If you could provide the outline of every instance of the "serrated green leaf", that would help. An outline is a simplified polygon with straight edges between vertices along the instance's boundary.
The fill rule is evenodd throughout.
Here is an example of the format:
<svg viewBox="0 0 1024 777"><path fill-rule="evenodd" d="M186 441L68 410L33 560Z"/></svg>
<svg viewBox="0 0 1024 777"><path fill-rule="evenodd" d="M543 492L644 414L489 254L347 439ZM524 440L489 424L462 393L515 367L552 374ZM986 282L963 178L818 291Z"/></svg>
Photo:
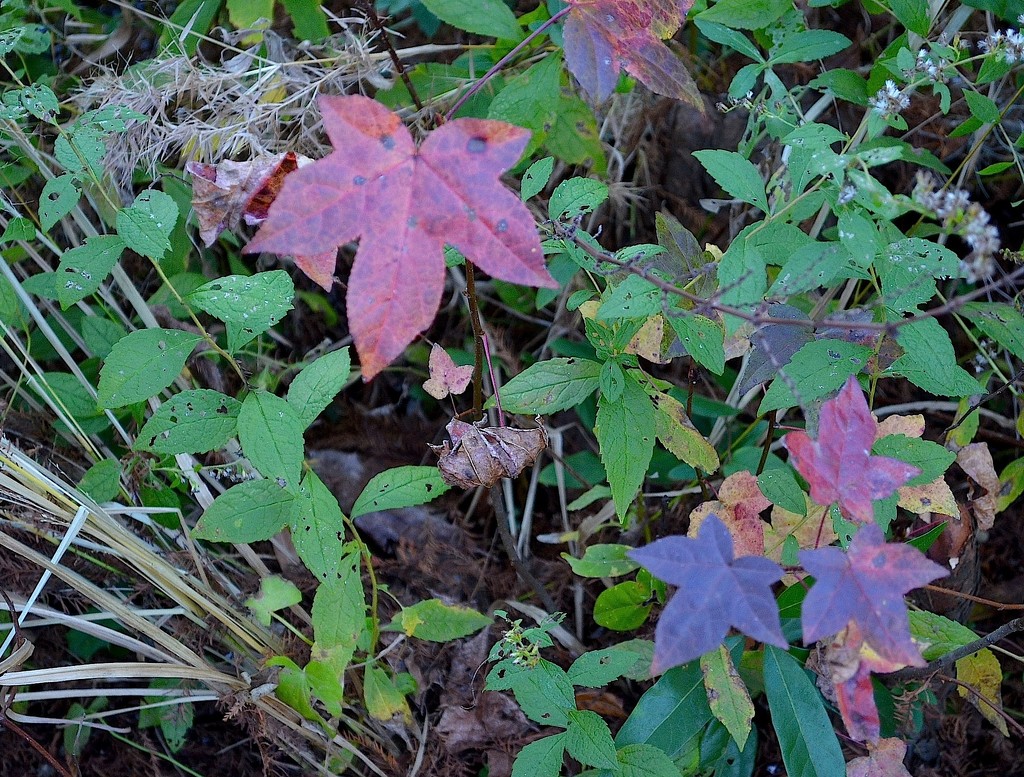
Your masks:
<svg viewBox="0 0 1024 777"><path fill-rule="evenodd" d="M768 26L792 8L790 0L760 0L756 2L749 0L719 0L712 7L698 15L697 20L718 23L730 28L757 30Z"/></svg>
<svg viewBox="0 0 1024 777"><path fill-rule="evenodd" d="M0 238L0 243L19 241L31 240L35 239L36 233L35 225L30 219L23 217L16 217L9 220L6 225Z"/></svg>
<svg viewBox="0 0 1024 777"><path fill-rule="evenodd" d="M554 157L546 157L533 163L522 176L520 198L525 201L539 194L546 186L552 174L554 162Z"/></svg>
<svg viewBox="0 0 1024 777"><path fill-rule="evenodd" d="M217 497L200 519L193 533L193 537L217 542L246 543L269 539L282 530L290 521L297 507L295 496L270 480L252 480L236 485Z"/></svg>
<svg viewBox="0 0 1024 777"><path fill-rule="evenodd" d="M431 466L403 466L384 471L373 477L366 485L353 505L350 518L354 519L362 515L424 504L431 501L449 490L450 486L443 482L437 467Z"/></svg>
<svg viewBox="0 0 1024 777"><path fill-rule="evenodd" d="M786 262L776 279L768 291L768 296L779 297L786 297L816 288L830 286L847 266L851 257L848 251L840 243L825 243L815 242L800 249Z"/></svg>
<svg viewBox="0 0 1024 777"><path fill-rule="evenodd" d="M1000 121L1001 113L999 107L992 99L985 95L971 89L965 89L963 95L966 101L971 114L981 122L994 124Z"/></svg>
<svg viewBox="0 0 1024 777"><path fill-rule="evenodd" d="M274 270L249 276L231 275L209 282L192 292L188 299L201 309L226 323L228 334L228 350L233 353L280 321L293 305L294 285L288 274L282 270Z"/></svg>
<svg viewBox="0 0 1024 777"><path fill-rule="evenodd" d="M147 329L133 332L115 344L101 369L98 390L98 404L104 408L115 408L146 400L170 385L178 376L196 345L202 340L201 336L179 330L161 329Z"/></svg>
<svg viewBox="0 0 1024 777"><path fill-rule="evenodd" d="M597 624L614 631L629 631L637 628L646 621L652 606L647 601L650 597L650 588L634 581L627 581L613 586L601 592L596 599L593 610L593 617Z"/></svg>
<svg viewBox="0 0 1024 777"><path fill-rule="evenodd" d="M591 179L577 177L566 180L559 184L552 193L548 206L549 217L553 220L567 219L571 220L583 214L592 211L608 198L608 186L602 182Z"/></svg>
<svg viewBox="0 0 1024 777"><path fill-rule="evenodd" d="M625 374L622 368L617 362L610 360L603 364L599 379L599 387L603 398L610 402L617 402L621 398L625 383Z"/></svg>
<svg viewBox="0 0 1024 777"><path fill-rule="evenodd" d="M403 609L385 629L391 631L401 631L408 636L428 641L442 643L466 637L492 624L493 620L471 608L459 605L449 605L438 599L428 599Z"/></svg>
<svg viewBox="0 0 1024 777"><path fill-rule="evenodd" d="M618 764L614 773L618 777L678 777L680 770L664 751L659 748L646 744L637 744L624 746L616 753ZM717 777L727 777L724 772L716 771Z"/></svg>
<svg viewBox="0 0 1024 777"><path fill-rule="evenodd" d="M931 14L928 0L889 0L888 5L894 16L910 31L922 36L928 36L931 19Z"/></svg>
<svg viewBox="0 0 1024 777"><path fill-rule="evenodd" d="M758 411L759 415L775 410L808 403L839 390L850 375L855 375L863 369L872 353L871 348L838 340L824 339L810 342L801 347L782 371L788 381L795 385L796 396L785 379L777 377L766 392Z"/></svg>
<svg viewBox="0 0 1024 777"><path fill-rule="evenodd" d="M421 0L422 4L433 14L449 25L478 35L505 40L519 40L522 36L522 30L514 14L502 0L476 0L472 3L467 3L462 0Z"/></svg>
<svg viewBox="0 0 1024 777"><path fill-rule="evenodd" d="M145 705L140 711L139 728L158 726L170 752L176 753L183 747L194 720L194 706L189 703L159 706L152 706L166 701L167 695L152 695L143 697ZM177 678L155 678L150 683L151 689L165 689L184 690L184 681Z"/></svg>
<svg viewBox="0 0 1024 777"><path fill-rule="evenodd" d="M511 658L496 663L489 673L485 685L486 690L511 690L526 716L539 724L565 727L568 723L567 712L576 708L575 696L566 672L556 665L544 659L540 659L536 666L516 665Z"/></svg>
<svg viewBox="0 0 1024 777"><path fill-rule="evenodd" d="M39 199L39 213L40 223L44 231L49 231L58 221L69 213L77 204L81 193L73 175L66 174L48 180L44 186Z"/></svg>
<svg viewBox="0 0 1024 777"><path fill-rule="evenodd" d="M754 165L739 153L725 150L704 150L692 152L693 154L721 188L733 197L755 206L768 214L769 208L763 178Z"/></svg>
<svg viewBox="0 0 1024 777"><path fill-rule="evenodd" d="M708 703L702 675L697 660L670 669L642 696L616 736L616 744L620 747L645 744L656 747L674 759L689 749L706 725L714 719Z"/></svg>
<svg viewBox="0 0 1024 777"><path fill-rule="evenodd" d="M524 746L516 758L513 767L511 777L557 777L561 774L565 748L564 742L566 734L561 733L543 738Z"/></svg>
<svg viewBox="0 0 1024 777"><path fill-rule="evenodd" d="M140 431L133 448L162 454L203 453L220 448L236 433L237 419L242 403L231 397L210 389L198 389L180 392L161 405Z"/></svg>
<svg viewBox="0 0 1024 777"><path fill-rule="evenodd" d="M751 731L754 709L749 693L734 665L728 649L723 645L701 657L699 661L705 688L712 713L726 728L738 746L742 750Z"/></svg>
<svg viewBox="0 0 1024 777"><path fill-rule="evenodd" d="M589 359L557 357L536 363L506 383L501 392L503 406L506 412L528 414L550 414L571 408L582 402L598 388L601 363ZM487 407L493 406L493 401L489 399Z"/></svg>
<svg viewBox="0 0 1024 777"><path fill-rule="evenodd" d="M263 391L252 391L243 401L237 420L238 437L243 451L263 477L277 480L285 487L296 486L299 482L304 450L303 430L290 404L273 394Z"/></svg>
<svg viewBox="0 0 1024 777"><path fill-rule="evenodd" d="M349 379L351 371L351 360L348 346L341 349L325 354L301 370L291 383L286 398L295 411L300 423L305 430L333 400Z"/></svg>
<svg viewBox="0 0 1024 777"><path fill-rule="evenodd" d="M822 697L799 663L786 652L771 646L765 646L764 673L765 687L773 724L780 744L783 759L789 777L834 777L845 773L845 764L842 752L824 706Z"/></svg>
<svg viewBox="0 0 1024 777"><path fill-rule="evenodd" d="M637 652L624 650L616 646L599 650L588 651L575 660L568 670L568 677L574 686L591 687L602 687L629 673L643 657Z"/></svg>
<svg viewBox="0 0 1024 777"><path fill-rule="evenodd" d="M299 557L318 581L336 578L348 550L345 540L343 514L336 498L314 471L307 471L301 481L297 506L291 522L292 542Z"/></svg>
<svg viewBox="0 0 1024 777"><path fill-rule="evenodd" d="M569 755L585 765L611 769L617 767L616 748L607 724L598 714L590 710L572 710L567 711L568 724L565 734L565 748Z"/></svg>
<svg viewBox="0 0 1024 777"><path fill-rule="evenodd" d="M320 582L315 595L311 613L314 631L314 658L339 648L346 651L353 651L365 627L366 601L360 574L360 556L357 551L343 556L335 574Z"/></svg>
<svg viewBox="0 0 1024 777"><path fill-rule="evenodd" d="M897 341L905 352L887 369L887 374L903 376L919 387L935 395L960 397L986 393L985 389L968 373L956 363L956 355L948 333L934 318L923 318L901 327L897 335Z"/></svg>
<svg viewBox="0 0 1024 777"><path fill-rule="evenodd" d="M364 701L368 712L373 718L383 721L390 721L397 715L401 715L404 720L411 721L412 715L406 699L387 672L372 664L368 664L365 669L364 676Z"/></svg>
<svg viewBox="0 0 1024 777"><path fill-rule="evenodd" d="M104 360L107 357L115 344L128 334L122 325L111 320L97 316L86 316L82 322L80 332L85 343L92 355Z"/></svg>
<svg viewBox="0 0 1024 777"><path fill-rule="evenodd" d="M831 30L814 29L794 32L784 36L782 43L769 57L769 61L773 64L805 62L825 58L843 50L852 44L846 36Z"/></svg>
<svg viewBox="0 0 1024 777"><path fill-rule="evenodd" d="M937 293L933 279L955 277L960 274L958 256L946 247L918 238L909 238L889 243L874 261L874 265L882 280L882 290L887 306L899 312L907 311L930 300Z"/></svg>
<svg viewBox="0 0 1024 777"><path fill-rule="evenodd" d="M54 155L60 165L68 172L83 177L99 178L103 170L103 159L107 150L103 134L98 129L88 126L75 126L69 132L59 135L54 144Z"/></svg>
<svg viewBox="0 0 1024 777"><path fill-rule="evenodd" d="M597 313L597 318L603 320L647 317L662 311L662 292L657 286L637 275L629 275L620 283L615 286L610 295L601 305Z"/></svg>
<svg viewBox="0 0 1024 777"><path fill-rule="evenodd" d="M119 460L105 459L96 463L86 471L78 484L78 488L96 502L105 502L115 499L120 491L120 480L121 468Z"/></svg>
<svg viewBox="0 0 1024 777"><path fill-rule="evenodd" d="M932 661L958 648L971 643L978 639L978 635L967 627L942 615L926 611L910 611L908 615L911 635L916 643L920 644L922 655L926 661Z"/></svg>
<svg viewBox="0 0 1024 777"><path fill-rule="evenodd" d="M622 395L618 401L612 402L603 397L599 400L595 431L619 520L623 519L643 481L650 463L656 437L655 420L655 410L649 397L633 376L627 371Z"/></svg>
<svg viewBox="0 0 1024 777"><path fill-rule="evenodd" d="M798 482L791 468L788 466L774 469L768 469L757 477L757 484L762 494L774 504L792 513L804 515L807 509L805 495Z"/></svg>
<svg viewBox="0 0 1024 777"><path fill-rule="evenodd" d="M158 260L171 248L169 238L179 216L177 205L170 196L162 192L149 189L139 194L131 206L118 211L116 218L116 229L127 247L145 256Z"/></svg>
<svg viewBox="0 0 1024 777"><path fill-rule="evenodd" d="M748 57L758 63L764 62L764 58L754 44L742 34L710 20L698 16L695 20L695 24L703 35L710 40L729 46L738 52Z"/></svg>
<svg viewBox="0 0 1024 777"><path fill-rule="evenodd" d="M875 441L872 450L872 454L897 459L911 464L921 469L921 474L906 483L905 486L920 486L931 482L945 473L956 457L956 453L936 443L926 440L908 437L900 434L886 436Z"/></svg>
<svg viewBox="0 0 1024 777"><path fill-rule="evenodd" d="M67 251L62 255L57 270L59 277L57 285L58 300L65 309L97 291L117 262L126 246L118 235L104 235L87 238L84 244Z"/></svg>
<svg viewBox="0 0 1024 777"><path fill-rule="evenodd" d="M638 568L639 564L633 561L625 554L632 549L629 545L604 543L587 547L582 558L576 558L566 553L562 553L562 558L568 562L574 573L582 577L593 578L614 577L624 575Z"/></svg>
<svg viewBox="0 0 1024 777"><path fill-rule="evenodd" d="M1005 348L1017 358L1024 360L1024 316L1013 306L1005 303L971 302L963 306L961 312L987 336L996 341L1001 347Z"/></svg>
<svg viewBox="0 0 1024 777"><path fill-rule="evenodd" d="M668 320L686 351L696 362L717 375L721 375L724 370L725 359L724 342L724 329L720 323L698 314L683 316L669 315Z"/></svg>
<svg viewBox="0 0 1024 777"><path fill-rule="evenodd" d="M273 613L286 608L301 603L302 595L299 589L290 581L276 575L261 578L259 592L246 600L245 605L254 615L259 622L267 628L271 625Z"/></svg>

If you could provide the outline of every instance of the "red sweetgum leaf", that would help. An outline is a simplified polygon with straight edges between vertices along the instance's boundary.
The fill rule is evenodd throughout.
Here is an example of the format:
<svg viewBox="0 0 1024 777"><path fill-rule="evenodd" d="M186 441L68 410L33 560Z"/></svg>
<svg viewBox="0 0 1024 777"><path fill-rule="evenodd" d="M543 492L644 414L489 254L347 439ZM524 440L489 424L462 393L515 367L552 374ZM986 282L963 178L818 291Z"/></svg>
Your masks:
<svg viewBox="0 0 1024 777"><path fill-rule="evenodd" d="M435 399L442 399L450 394L457 395L464 392L472 379L474 370L473 365L457 366L447 352L439 344L433 343L429 359L429 369L430 377L423 385L424 390Z"/></svg>
<svg viewBox="0 0 1024 777"><path fill-rule="evenodd" d="M496 120L456 119L433 131L419 148L398 116L376 102L363 96L325 96L320 99L321 114L334 152L288 176L261 229L244 251L324 257L346 243L361 239L346 291L349 326L360 358L364 379L368 381L402 353L411 340L432 322L440 301L445 273L443 246L452 245L492 276L517 284L553 287L557 285L546 270L536 226L527 206L500 183L500 175L517 161L527 142L530 132Z"/></svg>
<svg viewBox="0 0 1024 777"><path fill-rule="evenodd" d="M758 556L734 557L732 538L722 521L713 513L706 517L696 538L673 536L662 538L642 548L629 551L627 555L660 579L679 587L661 614L656 627L652 673L658 673L696 658L719 646L731 626L760 641L785 649L787 643L782 633L776 602L770 586L782 578L783 570L774 561Z"/></svg>
<svg viewBox="0 0 1024 777"><path fill-rule="evenodd" d="M885 498L920 473L919 469L902 461L869 454L875 439L876 424L855 377L851 376L837 396L824 404L820 413L817 441L813 440L802 430L785 435L785 444L790 453L790 461L809 484L811 497L823 507L836 501L848 517L861 523L873 522L873 500Z"/></svg>
<svg viewBox="0 0 1024 777"><path fill-rule="evenodd" d="M851 621L855 622L867 644L883 659L908 665L924 665L924 660L911 638L904 594L948 574L942 567L929 560L917 548L899 543L886 543L883 532L876 523L863 525L854 537L847 551L832 547L799 552L801 566L817 580L805 598L802 611L803 635L806 645L836 633Z"/></svg>
<svg viewBox="0 0 1024 777"><path fill-rule="evenodd" d="M868 745L868 755L856 758L847 763L847 777L912 777L911 773L906 769L904 763L907 747L905 742L898 738L880 739L874 746Z"/></svg>
<svg viewBox="0 0 1024 777"><path fill-rule="evenodd" d="M673 36L680 26L694 0L567 0L570 10L563 29L565 59L569 70L575 75L581 86L595 101L602 102L612 94L618 81L620 70L624 69L655 93L687 102L703 111L703 102L692 78L681 61L662 40Z"/></svg>

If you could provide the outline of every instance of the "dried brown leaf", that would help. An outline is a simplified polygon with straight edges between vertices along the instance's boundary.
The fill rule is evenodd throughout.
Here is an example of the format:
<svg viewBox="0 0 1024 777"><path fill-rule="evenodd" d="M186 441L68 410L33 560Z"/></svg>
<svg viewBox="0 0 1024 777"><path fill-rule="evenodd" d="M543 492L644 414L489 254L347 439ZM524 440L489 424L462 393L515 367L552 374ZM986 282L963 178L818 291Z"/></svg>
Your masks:
<svg viewBox="0 0 1024 777"><path fill-rule="evenodd" d="M445 441L441 446L430 446L439 456L438 467L445 482L450 485L467 489L479 486L490 487L505 477L516 477L528 466L534 463L547 444L547 436L542 426L534 429L518 429L510 427L481 427L454 419L446 427L452 442Z"/></svg>

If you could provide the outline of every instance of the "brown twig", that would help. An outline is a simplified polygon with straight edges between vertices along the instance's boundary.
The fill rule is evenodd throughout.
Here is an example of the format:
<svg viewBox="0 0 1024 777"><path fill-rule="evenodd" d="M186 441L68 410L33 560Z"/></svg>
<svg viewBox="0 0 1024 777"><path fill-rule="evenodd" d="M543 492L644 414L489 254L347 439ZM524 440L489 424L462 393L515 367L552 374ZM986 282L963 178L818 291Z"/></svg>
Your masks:
<svg viewBox="0 0 1024 777"><path fill-rule="evenodd" d="M959 647L922 667L908 667L900 670L890 675L896 681L904 681L918 679L928 679L949 669L960 659L966 657L992 645L1009 635L1024 630L1024 616L1010 621L989 634L963 646Z"/></svg>
<svg viewBox="0 0 1024 777"><path fill-rule="evenodd" d="M1024 610L1024 604L1016 604L999 602L969 594L928 584L922 588L946 595L948 595L961 598L992 607L998 610Z"/></svg>
<svg viewBox="0 0 1024 777"><path fill-rule="evenodd" d="M1005 720L1008 724L1014 728L1018 735L1024 734L1024 727L1010 716L999 706L989 699L976 688L969 684L947 675L937 675L936 679L954 684L964 689L991 708L994 712Z"/></svg>
<svg viewBox="0 0 1024 777"><path fill-rule="evenodd" d="M475 273L473 264L467 259L465 263L466 293L470 316L470 321L474 337L473 411L472 420L479 420L483 414L483 390L482 385L484 356L482 323L480 319L479 306L475 283Z"/></svg>
<svg viewBox="0 0 1024 777"><path fill-rule="evenodd" d="M504 548L517 574L534 592L547 610L549 614L553 614L558 609L555 601L533 574L529 571L518 553L515 540L512 536L507 524L507 514L501 501L501 497L497 488L493 486L490 490L491 503L495 511L496 527Z"/></svg>
<svg viewBox="0 0 1024 777"><path fill-rule="evenodd" d="M422 111L424 106L393 45L387 31L376 12L372 0L358 0L358 5L372 25L379 33L387 49L391 61L406 87L418 111Z"/></svg>

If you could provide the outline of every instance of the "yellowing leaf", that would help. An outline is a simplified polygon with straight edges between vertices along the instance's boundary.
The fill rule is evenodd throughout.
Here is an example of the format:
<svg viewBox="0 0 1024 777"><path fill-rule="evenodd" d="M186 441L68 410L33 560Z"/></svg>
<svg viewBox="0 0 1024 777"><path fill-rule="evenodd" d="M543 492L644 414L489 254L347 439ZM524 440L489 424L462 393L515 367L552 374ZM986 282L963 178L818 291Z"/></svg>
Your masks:
<svg viewBox="0 0 1024 777"><path fill-rule="evenodd" d="M1002 710L1001 692L1002 672L998 660L991 650L985 648L976 653L956 661L957 680L972 687L984 700L970 690L962 686L957 687L960 696L969 700L1004 736L1009 736L1006 722L1000 714Z"/></svg>
<svg viewBox="0 0 1024 777"><path fill-rule="evenodd" d="M686 413L685 406L667 394L657 393L652 398L657 410L655 417L656 435L666 449L681 460L695 468L708 472L715 472L720 466L718 454L710 442L705 439L693 425Z"/></svg>
<svg viewBox="0 0 1024 777"><path fill-rule="evenodd" d="M742 750L749 735L754 714L754 708L746 686L739 675L725 646L719 646L718 650L704 654L699 660L709 704L713 714L726 728L738 746Z"/></svg>
<svg viewBox="0 0 1024 777"><path fill-rule="evenodd" d="M672 360L663 355L662 345L664 337L664 318L660 313L648 319L626 347L625 352L634 354L654 363L663 364Z"/></svg>
<svg viewBox="0 0 1024 777"><path fill-rule="evenodd" d="M898 489L898 506L919 515L928 512L951 516L956 516L959 512L954 496L944 479L941 475L936 480L922 486L904 486Z"/></svg>

